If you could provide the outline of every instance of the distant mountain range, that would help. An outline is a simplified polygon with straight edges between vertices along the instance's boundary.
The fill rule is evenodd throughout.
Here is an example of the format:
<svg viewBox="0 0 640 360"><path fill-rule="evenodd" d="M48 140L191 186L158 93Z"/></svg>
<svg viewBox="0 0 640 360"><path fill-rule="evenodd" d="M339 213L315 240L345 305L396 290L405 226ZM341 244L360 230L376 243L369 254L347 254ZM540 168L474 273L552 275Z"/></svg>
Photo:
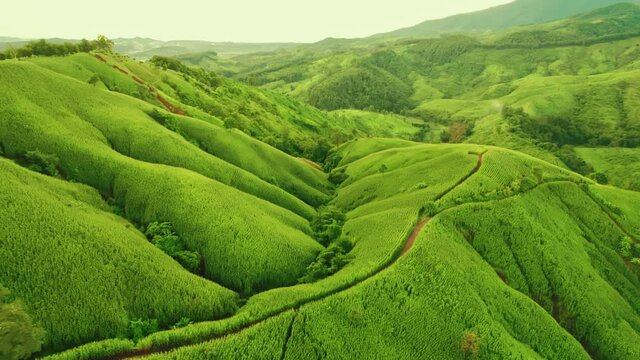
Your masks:
<svg viewBox="0 0 640 360"><path fill-rule="evenodd" d="M295 47L302 44L296 43L246 43L224 42L217 42L190 40L162 41L153 39L136 37L137 38L120 38L114 39L116 51L138 58L143 59L150 58L155 55L168 56L176 56L189 53L195 53L214 52L220 54L234 55L258 52L265 52Z"/></svg>
<svg viewBox="0 0 640 360"><path fill-rule="evenodd" d="M235 55L259 52L267 52L295 47L302 44L296 43L247 43L225 42L216 42L192 40L184 40L164 41L148 38L134 37L136 38L118 38L114 39L116 51L140 59L148 59L155 55L168 56L178 56L183 54L198 53L215 53L223 55ZM10 47L19 47L35 39L30 39L11 37L0 37L0 51ZM46 40L52 43L73 42L77 42L78 39L51 38Z"/></svg>
<svg viewBox="0 0 640 360"><path fill-rule="evenodd" d="M554 0L517 0L510 3L475 12L456 15L442 19L426 21L417 25L387 33L379 34L374 36L413 37L419 37L432 36L446 33L477 32L500 30L515 26L541 23L555 20L622 2L635 3L640 3L640 0L623 1L617 0L572 0L568 1Z"/></svg>

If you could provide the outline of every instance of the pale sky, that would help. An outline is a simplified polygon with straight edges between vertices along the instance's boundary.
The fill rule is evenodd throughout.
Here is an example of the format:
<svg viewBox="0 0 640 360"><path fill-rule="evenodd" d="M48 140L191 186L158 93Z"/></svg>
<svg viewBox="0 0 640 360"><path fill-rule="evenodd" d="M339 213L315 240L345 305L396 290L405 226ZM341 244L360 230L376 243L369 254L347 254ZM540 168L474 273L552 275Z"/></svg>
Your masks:
<svg viewBox="0 0 640 360"><path fill-rule="evenodd" d="M93 38L98 34L104 34L111 38L122 37L149 37L162 40L197 40L251 42L314 42L329 37L350 38L367 36L417 24L425 20L440 18L459 13L478 10L510 2L512 0L394 0L390 1L370 0L227 0L179 0L175 1L155 0L18 0L7 2L0 13L0 36L31 38Z"/></svg>

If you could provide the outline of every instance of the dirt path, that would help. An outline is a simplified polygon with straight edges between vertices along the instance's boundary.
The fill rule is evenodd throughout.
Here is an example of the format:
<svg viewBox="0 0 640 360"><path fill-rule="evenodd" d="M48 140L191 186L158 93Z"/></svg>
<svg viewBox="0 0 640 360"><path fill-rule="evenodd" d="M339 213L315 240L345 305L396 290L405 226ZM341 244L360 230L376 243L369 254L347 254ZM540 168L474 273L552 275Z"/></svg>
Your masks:
<svg viewBox="0 0 640 360"><path fill-rule="evenodd" d="M302 157L298 158L312 167L318 170L323 171L322 167L318 164L308 159Z"/></svg>
<svg viewBox="0 0 640 360"><path fill-rule="evenodd" d="M405 243L400 255L401 256L403 255L411 249L414 244L416 239L425 225L432 219L427 217L420 220L415 226L407 241Z"/></svg>
<svg viewBox="0 0 640 360"><path fill-rule="evenodd" d="M192 342L188 340L180 344L169 346L160 347L155 349L135 349L118 354L96 358L100 360L119 360L137 358L141 358L152 355L167 353L180 348L204 343L232 335L253 327L273 317L278 316L290 310L298 311L303 306L324 300L328 297L350 289L379 274L393 265L412 248L415 242L422 230L431 219L428 217L421 217L414 226L401 248L396 253L391 260L368 275L349 283L341 285L323 294L303 300L296 305L278 310L273 313L249 322L219 334L212 335L211 337ZM482 165L482 159L486 151L478 154L478 161L475 167L466 175L453 186L437 196L437 200L445 196L463 183L468 179L479 171ZM283 357L286 350L286 343L282 355ZM288 329L287 338L291 336Z"/></svg>
<svg viewBox="0 0 640 360"><path fill-rule="evenodd" d="M172 113L180 115L187 115L179 106L175 106L172 104L161 95L158 92L156 88L150 85L146 84L146 82L132 73L130 73L126 70L122 68L117 65L113 64L112 67L117 70L126 75L130 76L135 82L139 84L147 87L148 92L156 98L166 109ZM107 64L109 64L107 60L99 54L94 54L96 59Z"/></svg>

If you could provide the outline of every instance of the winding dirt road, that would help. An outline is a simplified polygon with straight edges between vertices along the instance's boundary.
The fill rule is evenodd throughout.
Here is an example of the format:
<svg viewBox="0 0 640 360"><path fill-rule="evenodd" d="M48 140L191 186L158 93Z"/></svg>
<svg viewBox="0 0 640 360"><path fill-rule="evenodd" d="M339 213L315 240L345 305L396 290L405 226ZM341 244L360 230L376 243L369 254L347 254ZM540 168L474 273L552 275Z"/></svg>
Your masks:
<svg viewBox="0 0 640 360"><path fill-rule="evenodd" d="M431 219L428 217L421 217L414 226L411 232L403 244L402 248L398 249L394 257L388 262L367 276L356 280L350 283L344 284L326 293L319 296L304 300L294 306L283 309L235 328L212 336L206 339L193 342L189 341L180 344L152 349L136 349L109 356L98 358L100 360L118 360L138 358L169 352L186 346L190 346L204 343L237 333L253 327L273 317L281 315L287 311L293 310L297 311L302 306L321 301L331 296L349 289L377 275L394 264L413 247L417 238L422 230ZM476 166L453 186L449 188L434 198L434 200L439 200L455 189L480 170L484 153L474 154L478 156L478 160Z"/></svg>

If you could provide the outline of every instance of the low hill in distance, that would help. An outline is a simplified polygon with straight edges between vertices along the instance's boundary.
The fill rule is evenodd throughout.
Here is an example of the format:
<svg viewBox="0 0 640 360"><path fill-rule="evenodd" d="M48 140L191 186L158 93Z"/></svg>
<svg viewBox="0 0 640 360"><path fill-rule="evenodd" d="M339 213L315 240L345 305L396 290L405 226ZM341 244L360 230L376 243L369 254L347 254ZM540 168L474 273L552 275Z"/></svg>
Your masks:
<svg viewBox="0 0 640 360"><path fill-rule="evenodd" d="M520 25L538 24L571 16L581 13L619 3L627 3L638 2L633 0L579 0L567 1L545 0L516 0L510 3L471 13L456 15L442 19L429 20L417 25L383 34L375 35L379 37L383 36L398 37L424 37L450 33L460 33L483 32L501 30Z"/></svg>

